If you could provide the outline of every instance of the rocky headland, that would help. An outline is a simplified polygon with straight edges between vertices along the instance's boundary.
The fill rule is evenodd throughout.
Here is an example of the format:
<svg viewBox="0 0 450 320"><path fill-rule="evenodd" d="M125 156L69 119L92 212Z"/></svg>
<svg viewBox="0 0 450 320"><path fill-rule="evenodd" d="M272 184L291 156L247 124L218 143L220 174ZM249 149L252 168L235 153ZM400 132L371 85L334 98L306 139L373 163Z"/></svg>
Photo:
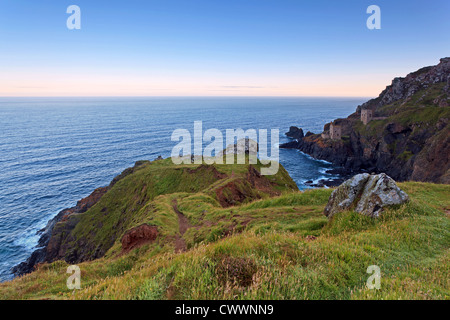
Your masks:
<svg viewBox="0 0 450 320"><path fill-rule="evenodd" d="M283 148L295 148L317 159L326 160L340 167L339 174L350 175L361 172L385 173L400 182L408 180L450 184L450 97L450 58L443 58L438 65L423 68L409 74L403 78L395 78L378 97L358 106L355 112L346 118L337 119L324 125L324 132L316 134L311 132L304 133L302 129L294 126L285 134L293 141L279 146Z"/></svg>
<svg viewBox="0 0 450 320"><path fill-rule="evenodd" d="M246 154L247 164L229 166L225 164L221 165L190 164L174 165L171 158L165 159L159 157L153 161L139 161L132 167L126 169L112 180L109 185L95 190L87 197L77 202L76 206L61 211L39 232L40 238L36 249L27 260L14 267L12 271L17 277L32 272L39 265L61 260L71 263L77 263L94 260L102 257L115 245L120 247L119 256L131 250L156 241L161 245L174 244L176 251L184 251L187 247L182 237L189 225L188 220L178 208L176 198L170 198L179 193L185 194L202 192L209 197L207 201L216 203L223 209L258 199L279 195L284 191L295 192L299 189L282 166L276 175L266 176L260 174L261 163L249 164L248 158L250 153L258 148L257 143L251 140L246 140L240 144L228 146L222 153ZM167 221L166 210L177 213L178 221ZM178 231L170 230L171 234L166 230L177 224L184 225ZM223 233L229 233L237 226L231 225ZM160 205L155 205L158 200L162 201ZM161 216L159 221L154 216Z"/></svg>

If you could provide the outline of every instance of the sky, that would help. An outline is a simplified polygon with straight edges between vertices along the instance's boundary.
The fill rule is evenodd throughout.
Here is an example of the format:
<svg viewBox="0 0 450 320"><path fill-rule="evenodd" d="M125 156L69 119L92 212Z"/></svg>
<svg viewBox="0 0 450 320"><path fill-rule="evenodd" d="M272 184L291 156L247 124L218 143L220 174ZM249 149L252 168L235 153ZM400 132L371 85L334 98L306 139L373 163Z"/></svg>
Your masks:
<svg viewBox="0 0 450 320"><path fill-rule="evenodd" d="M300 0L138 0L117 1L91 0L0 0L0 96L342 96L375 97L397 76L403 76L424 66L437 64L442 57L450 56L450 1L446 0L387 0L304 1ZM368 5L378 5L381 10L381 30L369 30L365 24L369 16L366 12ZM70 15L65 12L71 4L81 8L81 30L68 30L66 23Z"/></svg>

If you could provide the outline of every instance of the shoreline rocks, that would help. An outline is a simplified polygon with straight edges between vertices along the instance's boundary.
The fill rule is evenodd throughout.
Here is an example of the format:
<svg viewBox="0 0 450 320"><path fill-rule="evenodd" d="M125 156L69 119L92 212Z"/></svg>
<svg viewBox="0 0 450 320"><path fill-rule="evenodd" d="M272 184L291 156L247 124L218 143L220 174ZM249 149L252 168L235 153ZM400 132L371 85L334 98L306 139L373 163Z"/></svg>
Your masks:
<svg viewBox="0 0 450 320"><path fill-rule="evenodd" d="M41 236L39 237L37 248L30 256L27 260L13 267L10 271L16 276L23 275L32 272L37 264L50 261L52 259L51 240L53 232L57 223L61 221L65 221L69 216L85 212L91 207L96 204L107 191L109 187L101 187L96 189L88 196L78 201L76 206L62 210L53 218L47 223L46 227L38 231L36 234Z"/></svg>
<svg viewBox="0 0 450 320"><path fill-rule="evenodd" d="M20 276L32 272L37 264L47 262L51 262L59 257L60 245L58 242L59 237L55 236L55 232L64 232L70 230L54 230L58 222L65 221L71 216L85 212L91 207L95 205L110 188L121 179L135 171L135 170L149 161L137 161L133 167L125 169L122 173L114 178L111 182L109 186L97 188L88 196L78 201L76 205L73 207L61 210L54 218L50 219L45 227L35 234L40 235L37 246L28 259L11 268L11 272L16 276ZM70 224L66 224L66 228L75 227Z"/></svg>

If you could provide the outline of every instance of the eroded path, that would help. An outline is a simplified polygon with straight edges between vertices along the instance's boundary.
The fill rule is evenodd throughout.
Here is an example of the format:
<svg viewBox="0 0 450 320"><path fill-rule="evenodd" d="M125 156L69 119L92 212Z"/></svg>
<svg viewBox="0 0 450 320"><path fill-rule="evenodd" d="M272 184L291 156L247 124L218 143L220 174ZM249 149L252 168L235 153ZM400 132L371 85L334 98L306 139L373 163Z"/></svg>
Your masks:
<svg viewBox="0 0 450 320"><path fill-rule="evenodd" d="M175 244L175 252L183 252L187 250L186 241L182 238L184 234L191 226L188 219L187 218L183 213L179 211L177 204L177 200L175 198L173 201L173 209L177 215L178 216L179 228L179 234L177 234Z"/></svg>

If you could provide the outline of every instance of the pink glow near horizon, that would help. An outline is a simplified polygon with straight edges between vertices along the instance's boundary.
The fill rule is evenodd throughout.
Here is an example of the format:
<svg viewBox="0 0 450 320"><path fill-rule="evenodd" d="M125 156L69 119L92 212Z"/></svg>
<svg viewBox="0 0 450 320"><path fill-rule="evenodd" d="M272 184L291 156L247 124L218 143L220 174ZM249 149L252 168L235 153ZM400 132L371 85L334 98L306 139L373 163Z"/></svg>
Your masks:
<svg viewBox="0 0 450 320"><path fill-rule="evenodd" d="M272 79L268 81L264 79L243 79L237 82L225 79L201 78L189 80L185 78L167 78L155 79L143 77L79 75L73 77L61 76L47 76L39 79L39 75L24 75L3 79L0 75L0 96L20 96L24 97L41 96L337 96L371 97L376 96L389 84L391 80L386 80L389 76L370 77L362 78L343 75L340 80L338 76L328 77L307 77L295 79Z"/></svg>

